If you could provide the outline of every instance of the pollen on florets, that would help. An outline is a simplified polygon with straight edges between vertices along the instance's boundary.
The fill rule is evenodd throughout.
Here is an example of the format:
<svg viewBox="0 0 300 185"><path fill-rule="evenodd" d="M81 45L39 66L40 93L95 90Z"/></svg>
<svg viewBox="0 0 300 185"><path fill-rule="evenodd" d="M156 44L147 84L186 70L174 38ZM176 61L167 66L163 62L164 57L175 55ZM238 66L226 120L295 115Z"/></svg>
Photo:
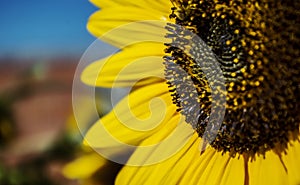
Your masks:
<svg viewBox="0 0 300 185"><path fill-rule="evenodd" d="M295 139L299 134L300 116L299 112L300 104L300 60L299 56L300 30L299 1L269 1L215 0L209 1L197 0L173 0L174 7L170 16L175 23L196 34L212 49L219 64L225 79L226 93L226 113L215 138L203 138L211 142L211 146L220 151L230 153L232 157L246 154L251 157L257 155L263 155L270 150L278 150L283 151L287 149L289 141ZM165 70L166 79L175 104L180 112L186 117L186 122L191 124L200 137L206 137L205 132L209 126L213 129L215 123L208 122L211 114L212 98L212 89L203 70L194 59L180 48L186 48L190 38L184 34L184 30L179 30L175 25L169 24L166 29L170 32L165 36L172 39L172 43L166 43ZM198 57L208 57L200 46L194 53ZM180 66L187 76L178 71L175 66ZM197 107L192 102L198 102ZM187 87L186 83L193 83ZM225 94L220 92L220 97Z"/></svg>

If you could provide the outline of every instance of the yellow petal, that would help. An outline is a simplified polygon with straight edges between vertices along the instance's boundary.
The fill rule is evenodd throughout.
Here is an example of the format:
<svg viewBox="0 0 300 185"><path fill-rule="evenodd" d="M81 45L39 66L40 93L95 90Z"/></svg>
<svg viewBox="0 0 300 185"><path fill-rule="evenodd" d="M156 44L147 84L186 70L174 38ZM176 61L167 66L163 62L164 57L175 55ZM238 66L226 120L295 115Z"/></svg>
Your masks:
<svg viewBox="0 0 300 185"><path fill-rule="evenodd" d="M184 119L179 119L182 117L178 114L169 119L167 125L161 129L150 137L144 140L136 150L127 163L127 165L139 166L150 165L154 164L159 163L169 158L179 151L190 139L193 135L193 129L188 125L184 121Z"/></svg>
<svg viewBox="0 0 300 185"><path fill-rule="evenodd" d="M244 170L243 161L236 158L232 158L227 154L221 154L220 152L216 152L214 148L208 147L202 155L200 155L199 150L196 150L199 145L201 146L199 142L192 147L194 151L194 155L187 155L192 156L191 163L187 168L182 177L179 184L187 184L187 183L191 184L200 185L204 184L215 185L226 185L239 184L243 184L244 180ZM182 166L187 162L182 161ZM174 178L174 174L172 177ZM188 159L185 160L188 161Z"/></svg>
<svg viewBox="0 0 300 185"><path fill-rule="evenodd" d="M106 8L105 9L95 12L90 18L87 25L87 29L94 35L100 39L113 45L119 48L122 48L134 42L152 41L164 43L169 42L169 40L165 38L167 32L165 28L167 21L168 15L164 15L158 10L154 10L148 11L144 9L138 7L134 7L126 8L122 6Z"/></svg>
<svg viewBox="0 0 300 185"><path fill-rule="evenodd" d="M140 85L146 85L153 82L157 81L161 81L164 76L163 56L164 54L163 50L164 48L163 44L157 43L143 43L141 44L136 44L132 46L124 48L124 50L118 53L106 58L99 61L94 62L87 67L86 67L81 76L82 81L87 84L94 86L110 87L131 87L138 81L140 81Z"/></svg>
<svg viewBox="0 0 300 185"><path fill-rule="evenodd" d="M250 185L253 184L275 185L279 185L288 184L288 176L286 172L284 167L281 162L279 156L272 151L268 151L270 152L267 152L265 158L263 158L263 156L256 157L255 161L249 163L249 175Z"/></svg>
<svg viewBox="0 0 300 185"><path fill-rule="evenodd" d="M188 141L188 143L181 148L181 150L175 154L171 155L170 158L164 161L159 161L159 156L169 152L170 150L174 151L178 147L178 143L172 142L166 147L164 144L163 147L158 146L157 148L151 151L145 152L143 148L137 149L131 157L128 163L134 163L130 160L140 160L143 158L145 166L124 166L118 175L116 180L116 184L124 184L122 185L129 184L146 184L144 185L151 184L155 185L158 184L163 184L164 176L170 172L172 168L180 157L187 151L192 143L194 143L196 138L192 136ZM168 136L172 131L172 130L169 131L159 132L152 136L149 140L159 140ZM151 165L146 161L149 160L151 162L155 162L154 159L157 158L159 163ZM183 138L177 138L177 141L183 140ZM147 142L147 140L144 141Z"/></svg>
<svg viewBox="0 0 300 185"><path fill-rule="evenodd" d="M243 161L236 159L232 159L227 155L222 155L211 148L208 148L201 156L199 150L200 140L195 132L185 146L168 159L157 164L146 166L137 167L135 166L125 166L118 175L116 182L116 184L149 184L153 185L183 184L181 185L190 184L197 184L201 185L205 184L214 185L225 184L229 185L234 184L243 184L244 178ZM144 155L147 160L151 160L151 157L162 155L167 152L173 147L177 147L176 143L170 143L169 147L164 146L164 153L158 149L153 151L151 155L139 152L138 148L131 157L129 161ZM179 142L181 138L179 137L177 141ZM156 137L153 135L151 139Z"/></svg>
<svg viewBox="0 0 300 185"><path fill-rule="evenodd" d="M96 6L100 8L104 8L117 6L121 5L117 2L112 0L88 0Z"/></svg>
<svg viewBox="0 0 300 185"><path fill-rule="evenodd" d="M222 175L222 179L220 185L226 185L239 184L243 184L244 182L245 177L244 162L242 158L238 159L239 158L233 158L235 159L230 159L230 160L225 170L224 169L224 174L220 174ZM219 154L219 159L221 156L219 152ZM228 155L227 153L226 155Z"/></svg>
<svg viewBox="0 0 300 185"><path fill-rule="evenodd" d="M243 160L234 159L232 158L227 154L222 155L220 152L216 152L214 148L208 148L204 153L204 155L207 151L209 153L205 155L208 155L213 152L213 154L211 158L210 158L203 156L204 159L202 159L202 156L198 159L197 164L199 165L199 169L194 172L196 175L193 176L191 180L193 184L206 184L217 185L221 184L224 185L239 184L243 184L244 182L244 178L245 174L244 171ZM187 173L193 173L190 169ZM204 165L202 161L206 161L204 163Z"/></svg>
<svg viewBox="0 0 300 185"><path fill-rule="evenodd" d="M147 11L154 10L160 10L161 12L165 12L165 14L169 14L169 13L171 9L172 5L170 1L162 0L158 0L154 1L150 0L138 0L140 1L132 0L90 0L93 4L101 8L101 9L109 7L122 6L122 7L131 8L127 6L137 6L144 9L150 9Z"/></svg>
<svg viewBox="0 0 300 185"><path fill-rule="evenodd" d="M282 159L287 168L288 172L289 183L292 185L299 185L300 183L300 142L298 141L296 141L292 143L288 150L287 155L282 155Z"/></svg>
<svg viewBox="0 0 300 185"><path fill-rule="evenodd" d="M65 166L63 170L63 174L67 177L71 179L83 179L87 178L91 176L99 169L103 166L105 165L107 160L102 157L97 153L94 153L94 152L90 154L87 154L79 158Z"/></svg>
<svg viewBox="0 0 300 185"><path fill-rule="evenodd" d="M127 97L122 100L111 112L96 123L87 133L85 139L85 143L90 145L94 148L110 148L114 147L119 148L124 145L127 146L127 144L133 145L137 145L144 139L166 126L166 124L176 112L176 106L173 105L166 83L159 83L140 88L134 91Z"/></svg>

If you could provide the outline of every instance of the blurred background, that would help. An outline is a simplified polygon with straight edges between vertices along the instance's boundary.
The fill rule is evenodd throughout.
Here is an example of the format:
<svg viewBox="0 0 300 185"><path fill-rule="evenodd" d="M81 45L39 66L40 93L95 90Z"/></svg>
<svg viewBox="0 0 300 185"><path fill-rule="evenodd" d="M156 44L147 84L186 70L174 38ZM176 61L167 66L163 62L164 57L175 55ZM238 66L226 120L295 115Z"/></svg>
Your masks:
<svg viewBox="0 0 300 185"><path fill-rule="evenodd" d="M48 0L44 1L34 0L20 1L16 0L0 1L0 80L0 185L61 185L76 185L76 181L67 180L61 173L62 166L70 161L80 153L80 143L82 138L76 127L76 123L72 115L72 86L73 76L77 65L84 52L95 39L85 30L88 17L98 9L86 0Z"/></svg>

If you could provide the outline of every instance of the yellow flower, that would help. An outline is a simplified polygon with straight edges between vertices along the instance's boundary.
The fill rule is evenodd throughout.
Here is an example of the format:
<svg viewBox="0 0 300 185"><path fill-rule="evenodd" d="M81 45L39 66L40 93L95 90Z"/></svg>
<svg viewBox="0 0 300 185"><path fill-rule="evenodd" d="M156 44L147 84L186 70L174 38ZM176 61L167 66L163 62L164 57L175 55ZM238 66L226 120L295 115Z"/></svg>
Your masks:
<svg viewBox="0 0 300 185"><path fill-rule="evenodd" d="M300 3L296 1L247 1L237 0L231 1L213 0L209 1L201 0L159 0L155 1L143 0L92 0L101 10L93 14L88 23L88 28L91 33L103 40L121 49L118 53L89 65L83 72L82 79L88 85L112 88L117 87L132 87L130 94L118 103L111 112L98 121L85 136L85 143L110 160L125 164L115 179L115 184L216 184L251 185L264 184L281 185L285 184L296 185L300 183L299 103L300 66L298 45L299 41L299 13Z"/></svg>

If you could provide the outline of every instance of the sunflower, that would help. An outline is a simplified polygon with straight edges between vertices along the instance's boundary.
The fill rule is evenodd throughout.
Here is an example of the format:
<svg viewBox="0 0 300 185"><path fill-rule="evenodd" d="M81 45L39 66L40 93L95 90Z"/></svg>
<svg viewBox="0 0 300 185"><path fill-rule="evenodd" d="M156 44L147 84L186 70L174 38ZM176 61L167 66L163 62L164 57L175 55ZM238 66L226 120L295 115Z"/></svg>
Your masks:
<svg viewBox="0 0 300 185"><path fill-rule="evenodd" d="M299 1L252 0L248 1L238 0L229 1L225 0L163 0L152 1L144 0L93 0L92 2L101 9L90 17L88 28L92 34L120 49L118 53L90 64L82 73L83 82L90 85L110 88L119 87L131 87L130 93L114 107L112 111L100 119L88 132L85 137L85 143L110 160L124 164L115 180L116 184L239 184L249 185L264 184L281 185L286 184L295 185L300 184L299 102L300 98L300 64L298 44L300 40Z"/></svg>

